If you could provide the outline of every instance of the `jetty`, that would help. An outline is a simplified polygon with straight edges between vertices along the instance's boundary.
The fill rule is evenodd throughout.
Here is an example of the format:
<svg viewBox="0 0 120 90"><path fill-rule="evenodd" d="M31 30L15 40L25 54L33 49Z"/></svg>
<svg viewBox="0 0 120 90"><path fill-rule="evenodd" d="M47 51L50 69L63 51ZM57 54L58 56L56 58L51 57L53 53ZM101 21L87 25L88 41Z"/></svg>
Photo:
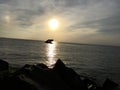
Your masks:
<svg viewBox="0 0 120 90"><path fill-rule="evenodd" d="M3 60L0 60L0 90L117 90L118 84L111 80L107 78L104 82L102 86L99 86L95 81L90 78L85 77L76 73L73 69L66 66L62 61L63 60L58 59L53 68L48 68L45 64L39 63L35 65L31 65L27 64L22 67L23 68L18 69L13 72L10 68L10 64L7 62Z"/></svg>

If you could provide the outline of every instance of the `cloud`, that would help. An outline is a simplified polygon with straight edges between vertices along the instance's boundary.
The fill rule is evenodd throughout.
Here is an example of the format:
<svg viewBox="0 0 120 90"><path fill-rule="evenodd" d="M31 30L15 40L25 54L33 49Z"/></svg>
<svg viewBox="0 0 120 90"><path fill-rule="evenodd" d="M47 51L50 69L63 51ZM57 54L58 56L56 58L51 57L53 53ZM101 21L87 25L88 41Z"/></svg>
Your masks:
<svg viewBox="0 0 120 90"><path fill-rule="evenodd" d="M77 25L78 26L74 26L74 28L83 28L87 27L93 29L97 29L97 32L101 33L110 34L119 34L120 32L120 18L119 20L120 17L118 13L117 15L116 15L106 18L98 20L91 21L82 23Z"/></svg>
<svg viewBox="0 0 120 90"><path fill-rule="evenodd" d="M32 25L35 18L39 16L39 17L43 15L45 14L43 13L45 13L43 9L39 9L35 11L23 9L16 9L13 13L15 14L14 19L15 22L16 20L16 23L22 27L23 26L24 27L28 27Z"/></svg>
<svg viewBox="0 0 120 90"><path fill-rule="evenodd" d="M11 0L0 0L0 4L3 4L9 2Z"/></svg>
<svg viewBox="0 0 120 90"><path fill-rule="evenodd" d="M81 5L81 6L86 4L88 1L89 0L55 0L55 4L56 6L69 7L70 8L71 7L75 7L79 5Z"/></svg>
<svg viewBox="0 0 120 90"><path fill-rule="evenodd" d="M120 16L118 15L111 17L98 21L98 23L99 23L101 27L99 31L100 32L105 33L109 33L116 34L120 33L120 18L119 20Z"/></svg>
<svg viewBox="0 0 120 90"><path fill-rule="evenodd" d="M105 42L108 40L110 41L107 43L118 42L114 40L117 39L120 35L120 0L0 0L0 27L1 25L0 33L4 32L3 36L4 35L12 36L12 33L14 34L13 36L15 37L14 31L20 38L20 36L26 38L33 38L37 39L39 36L39 38L43 38L51 36L53 36L49 34L53 34L52 32L48 32L50 28L47 28L47 24L46 24L49 19L53 17L58 19L61 23L60 30L56 31L59 33L53 33L56 39L58 35L59 36L59 40L66 40L68 41L72 39L73 41L80 42L88 42L95 43L101 42L101 43ZM11 34L10 32L9 34L9 28L12 28L13 30ZM29 36L24 37L23 33L24 33ZM71 37L70 39L65 37ZM38 35L36 38L36 34Z"/></svg>
<svg viewBox="0 0 120 90"><path fill-rule="evenodd" d="M75 17L73 18L77 21L76 22L69 26L69 29L73 31L76 30L84 29L85 28L96 29L96 33L101 32L109 34L111 33L115 34L115 33L117 34L120 30L120 25L119 27L120 21L119 17L120 19L119 13L120 15L119 11L120 13L120 11L118 7L119 7L119 3L118 5L119 2L116 3L115 1L106 1L108 0L100 1L102 2L96 0L96 2L91 2L91 4L87 5L87 7L83 9L85 10L80 9L78 10L82 10L77 12L79 12L79 16L77 13L77 17Z"/></svg>

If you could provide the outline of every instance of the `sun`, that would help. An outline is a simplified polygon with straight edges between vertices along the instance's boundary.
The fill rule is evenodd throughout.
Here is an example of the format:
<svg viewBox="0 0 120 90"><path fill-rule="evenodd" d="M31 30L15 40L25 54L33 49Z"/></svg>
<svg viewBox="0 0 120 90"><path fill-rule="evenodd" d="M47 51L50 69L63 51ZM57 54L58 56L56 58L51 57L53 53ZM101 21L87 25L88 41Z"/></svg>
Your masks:
<svg viewBox="0 0 120 90"><path fill-rule="evenodd" d="M49 26L52 30L56 30L58 28L59 24L58 20L56 19L53 19L49 20L48 24Z"/></svg>

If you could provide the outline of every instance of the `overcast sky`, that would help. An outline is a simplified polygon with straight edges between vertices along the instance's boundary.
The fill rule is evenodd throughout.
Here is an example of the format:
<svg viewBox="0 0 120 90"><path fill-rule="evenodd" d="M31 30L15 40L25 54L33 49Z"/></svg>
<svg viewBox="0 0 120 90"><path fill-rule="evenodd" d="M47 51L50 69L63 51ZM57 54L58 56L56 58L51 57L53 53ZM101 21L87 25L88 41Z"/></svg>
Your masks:
<svg viewBox="0 0 120 90"><path fill-rule="evenodd" d="M20 38L29 39L45 40L49 38L52 38L56 40L56 41L60 41L84 43L98 44L119 45L120 47L120 0L0 0L0 37ZM59 21L60 25L58 29L54 31L50 30L48 26L48 22L51 18L55 18Z"/></svg>

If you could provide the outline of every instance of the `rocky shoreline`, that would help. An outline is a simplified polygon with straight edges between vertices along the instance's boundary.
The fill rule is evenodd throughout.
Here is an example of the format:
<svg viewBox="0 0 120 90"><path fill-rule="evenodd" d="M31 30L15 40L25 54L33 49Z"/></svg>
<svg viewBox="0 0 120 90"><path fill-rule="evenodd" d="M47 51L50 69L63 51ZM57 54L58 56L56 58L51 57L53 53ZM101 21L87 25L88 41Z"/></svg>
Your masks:
<svg viewBox="0 0 120 90"><path fill-rule="evenodd" d="M82 76L78 74L71 68L66 67L62 60L58 59L56 63L52 69L47 67L46 65L41 63L34 65L29 65L27 64L18 70L11 72L10 68L9 63L3 60L0 60L0 90L117 90L118 84L107 78L104 82L102 86L101 87L93 80L89 78Z"/></svg>

